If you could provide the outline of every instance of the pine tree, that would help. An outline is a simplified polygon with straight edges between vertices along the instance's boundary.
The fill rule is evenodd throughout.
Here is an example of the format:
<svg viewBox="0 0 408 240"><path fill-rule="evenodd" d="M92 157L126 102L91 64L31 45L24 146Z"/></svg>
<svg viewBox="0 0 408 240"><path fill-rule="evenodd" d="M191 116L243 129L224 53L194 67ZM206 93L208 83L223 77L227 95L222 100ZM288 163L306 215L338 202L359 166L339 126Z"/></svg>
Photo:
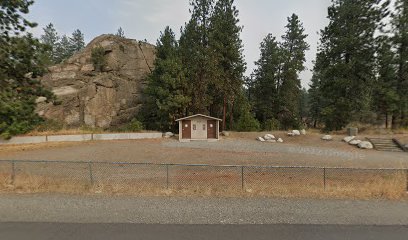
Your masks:
<svg viewBox="0 0 408 240"><path fill-rule="evenodd" d="M277 84L280 103L279 120L285 129L294 127L298 127L300 118L299 113L299 105L301 98L301 83L299 75L305 68L305 52L309 49L309 45L305 40L307 37L305 30L297 15L295 14L288 18L288 23L286 26L286 34L282 37L283 41L281 47L284 56L283 65L281 76Z"/></svg>
<svg viewBox="0 0 408 240"><path fill-rule="evenodd" d="M123 27L119 27L119 29L118 29L116 34L115 35L122 38L125 38L125 34L123 29L121 28Z"/></svg>
<svg viewBox="0 0 408 240"><path fill-rule="evenodd" d="M321 116L328 130L338 130L345 126L352 121L365 121L364 114L370 111L372 94L375 77L375 33L381 19L381 12L379 6L379 0L363 0L359 1L349 0L333 0L328 12L329 24L321 33L321 43L319 51L324 58L325 64L319 71L319 93L323 99L321 111Z"/></svg>
<svg viewBox="0 0 408 240"><path fill-rule="evenodd" d="M374 110L381 116L385 116L385 125L387 129L389 126L389 117L393 115L398 109L399 98L398 93L398 80L396 74L396 69L395 58L390 39L386 36L382 36L377 39L378 44L377 57L377 78L374 87L373 102Z"/></svg>
<svg viewBox="0 0 408 240"><path fill-rule="evenodd" d="M61 40L57 43L56 50L55 63L60 63L67 59L73 55L73 49L69 38L65 35L64 34L61 38Z"/></svg>
<svg viewBox="0 0 408 240"><path fill-rule="evenodd" d="M408 2L405 0L396 0L396 13L392 16L393 34L394 34L393 39L394 46L396 49L397 75L398 82L397 85L397 92L400 98L397 115L396 113L393 117L394 127L403 126L408 126Z"/></svg>
<svg viewBox="0 0 408 240"><path fill-rule="evenodd" d="M214 84L213 91L211 94L214 100L211 109L213 109L213 114L218 116L218 112L214 109L222 109L222 113L223 125L222 129L226 129L227 106L229 106L230 128L232 127L233 117L233 109L235 98L241 94L243 83L243 75L245 71L245 64L242 53L243 49L242 41L240 38L242 27L238 25L239 21L238 16L239 12L234 5L234 0L219 0L214 7L214 11L210 19L209 45L214 53L215 62L217 63L216 68L218 78Z"/></svg>
<svg viewBox="0 0 408 240"><path fill-rule="evenodd" d="M85 46L84 38L84 34L78 29L73 32L71 37L69 38L69 42L71 54L74 54L82 50Z"/></svg>
<svg viewBox="0 0 408 240"><path fill-rule="evenodd" d="M309 117L310 108L309 103L309 91L304 88L302 88L301 91L299 105L299 116L302 124L308 123Z"/></svg>
<svg viewBox="0 0 408 240"><path fill-rule="evenodd" d="M264 123L268 120L276 119L277 115L276 115L280 108L278 94L278 87L284 59L283 53L279 43L271 34L268 34L261 44L260 51L261 49L260 59L255 63L257 67L254 72L254 79L253 84L254 88L254 92L253 96L254 100L254 108L257 118L260 122Z"/></svg>
<svg viewBox="0 0 408 240"><path fill-rule="evenodd" d="M215 69L216 64L213 52L209 46L209 36L210 18L213 11L213 0L195 0L190 2L192 9L191 11L192 15L190 20L182 30L180 41L180 47L183 65L186 67L186 73L189 80L189 88L195 90L191 92L191 104L189 108L189 112L194 113L199 113L208 114L213 100L211 95L209 93L209 88L214 83L217 78Z"/></svg>
<svg viewBox="0 0 408 240"><path fill-rule="evenodd" d="M157 50L154 70L148 79L148 83L146 93L149 99L148 104L149 111L146 112L144 121L148 128L155 129L159 129L163 131L176 131L178 126L175 121L178 118L183 117L191 100L188 93L188 87L179 53L179 47L172 30L167 26L157 43Z"/></svg>
<svg viewBox="0 0 408 240"><path fill-rule="evenodd" d="M34 111L36 106L35 101L38 96L45 96L51 99L51 93L43 89L40 82L34 78L44 73L44 64L41 60L40 56L44 53L45 46L35 39L30 34L20 37L28 27L33 27L37 25L28 21L22 15L29 13L29 8L33 3L33 1L23 1L4 1L0 2L0 102L0 137L5 138L9 138L14 135L24 133L32 129L40 120L39 116Z"/></svg>
<svg viewBox="0 0 408 240"><path fill-rule="evenodd" d="M47 56L49 60L50 65L54 64L58 62L57 58L58 53L58 49L57 49L60 38L53 24L49 23L45 28L43 28L44 33L42 34L40 38L42 43L48 46L49 47L49 51L47 51Z"/></svg>

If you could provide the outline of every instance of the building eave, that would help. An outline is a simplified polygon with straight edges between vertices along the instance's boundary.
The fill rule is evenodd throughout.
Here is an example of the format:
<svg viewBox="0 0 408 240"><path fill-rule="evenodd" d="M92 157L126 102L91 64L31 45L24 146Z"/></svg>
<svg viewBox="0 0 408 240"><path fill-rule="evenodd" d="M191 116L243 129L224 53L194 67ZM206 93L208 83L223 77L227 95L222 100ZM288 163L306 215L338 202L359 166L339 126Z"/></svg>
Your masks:
<svg viewBox="0 0 408 240"><path fill-rule="evenodd" d="M218 118L213 117L201 114L196 114L194 115L182 118L175 120L177 122L184 120L185 120L197 117L203 117L205 118L214 120L222 122L222 120Z"/></svg>

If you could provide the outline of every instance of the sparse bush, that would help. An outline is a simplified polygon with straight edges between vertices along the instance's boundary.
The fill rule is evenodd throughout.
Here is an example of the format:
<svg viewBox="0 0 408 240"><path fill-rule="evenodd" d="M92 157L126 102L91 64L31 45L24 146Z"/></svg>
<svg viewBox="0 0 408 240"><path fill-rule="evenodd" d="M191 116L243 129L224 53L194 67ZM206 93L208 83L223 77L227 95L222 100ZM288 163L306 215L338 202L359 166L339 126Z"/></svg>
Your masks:
<svg viewBox="0 0 408 240"><path fill-rule="evenodd" d="M263 125L263 130L268 131L278 130L282 127L281 126L280 122L276 119L272 118L274 119L270 119L266 121L265 122Z"/></svg>
<svg viewBox="0 0 408 240"><path fill-rule="evenodd" d="M38 132L57 132L63 129L64 127L63 123L60 123L62 122L51 119L46 119L40 124L39 125L36 129Z"/></svg>
<svg viewBox="0 0 408 240"><path fill-rule="evenodd" d="M240 132L250 132L259 131L260 129L260 123L254 118L250 112L244 112L239 119L236 126L236 130Z"/></svg>
<svg viewBox="0 0 408 240"><path fill-rule="evenodd" d="M131 122L124 126L117 128L116 131L123 132L139 132L145 129L143 125L139 120L135 119L134 118Z"/></svg>
<svg viewBox="0 0 408 240"><path fill-rule="evenodd" d="M105 50L103 47L99 46L92 49L91 58L93 64L96 71L102 71L103 69L106 65Z"/></svg>
<svg viewBox="0 0 408 240"><path fill-rule="evenodd" d="M139 121L136 119L134 119L128 124L127 129L130 131L135 131L133 132L142 131L144 129L143 124Z"/></svg>

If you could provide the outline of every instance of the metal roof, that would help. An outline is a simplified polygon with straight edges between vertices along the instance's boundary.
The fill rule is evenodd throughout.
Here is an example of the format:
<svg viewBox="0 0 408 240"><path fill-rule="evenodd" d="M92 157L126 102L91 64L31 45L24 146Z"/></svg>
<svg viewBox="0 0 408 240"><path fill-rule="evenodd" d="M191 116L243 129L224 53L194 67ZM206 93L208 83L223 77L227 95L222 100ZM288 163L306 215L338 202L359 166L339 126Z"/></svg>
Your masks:
<svg viewBox="0 0 408 240"><path fill-rule="evenodd" d="M175 121L180 121L196 117L202 117L215 120L219 121L223 121L221 119L212 117L210 116L205 115L201 114L196 114L194 115L178 119Z"/></svg>

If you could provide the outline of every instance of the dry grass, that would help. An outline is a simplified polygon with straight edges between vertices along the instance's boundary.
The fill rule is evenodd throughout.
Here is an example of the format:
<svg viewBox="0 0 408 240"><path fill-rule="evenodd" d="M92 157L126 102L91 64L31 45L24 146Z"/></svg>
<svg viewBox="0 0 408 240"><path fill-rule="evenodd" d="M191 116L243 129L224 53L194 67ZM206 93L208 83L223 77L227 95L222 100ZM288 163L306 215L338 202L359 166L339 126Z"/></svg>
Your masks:
<svg viewBox="0 0 408 240"><path fill-rule="evenodd" d="M244 189L242 189L240 173L231 170L223 171L204 172L196 169L192 171L181 168L178 172L173 172L169 179L169 188L167 188L166 175L158 175L131 176L120 178L115 174L103 178L97 177L93 185L85 174L79 174L75 177L64 176L58 177L39 174L18 172L13 182L10 174L0 174L0 192L31 193L53 193L86 194L122 195L139 196L207 196L230 197L278 197L311 198L378 199L407 200L407 177L405 172L401 171L375 172L365 171L343 172L346 170L329 170L333 172L326 172L326 183L320 169L311 169L301 172L297 169L284 169L265 170L253 169L246 170L244 177ZM72 174L72 169L68 172Z"/></svg>

